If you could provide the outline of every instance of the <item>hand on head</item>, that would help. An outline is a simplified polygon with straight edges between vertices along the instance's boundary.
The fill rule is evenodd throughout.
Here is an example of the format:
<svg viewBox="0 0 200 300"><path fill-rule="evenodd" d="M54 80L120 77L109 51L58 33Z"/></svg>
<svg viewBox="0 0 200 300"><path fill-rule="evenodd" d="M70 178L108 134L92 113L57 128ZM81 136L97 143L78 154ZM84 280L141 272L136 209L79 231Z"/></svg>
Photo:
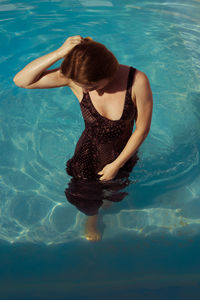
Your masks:
<svg viewBox="0 0 200 300"><path fill-rule="evenodd" d="M58 48L59 54L60 52L61 57L65 57L70 50L71 50L77 45L84 41L84 39L84 38L79 35L75 36L68 37L60 48ZM86 37L85 39L93 41L91 37Z"/></svg>
<svg viewBox="0 0 200 300"><path fill-rule="evenodd" d="M58 50L60 53L61 57L63 57L67 55L67 53L77 45L81 43L83 41L83 37L82 37L79 35L75 36L72 36L67 38L63 44Z"/></svg>

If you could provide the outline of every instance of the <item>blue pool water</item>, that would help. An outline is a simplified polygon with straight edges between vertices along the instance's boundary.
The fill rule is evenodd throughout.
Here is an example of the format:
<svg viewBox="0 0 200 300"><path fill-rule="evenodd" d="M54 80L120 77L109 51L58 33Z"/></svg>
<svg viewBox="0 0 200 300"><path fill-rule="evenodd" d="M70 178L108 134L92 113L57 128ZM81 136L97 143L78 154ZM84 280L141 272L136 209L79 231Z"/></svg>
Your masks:
<svg viewBox="0 0 200 300"><path fill-rule="evenodd" d="M200 140L200 86L199 82L200 60L200 1L166 1L72 0L32 1L0 0L0 7L0 96L0 237L1 241L0 254L1 264L0 299L84 299L173 299L199 299L200 287L200 164L199 160ZM131 65L145 72L150 80L154 98L154 109L150 134L141 147L139 153L140 160L130 175L131 183L125 190L128 194L122 202L116 203L108 210L100 210L100 229L102 233L102 241L98 243L90 243L84 239L84 226L85 216L66 200L64 192L71 178L65 172L65 163L72 155L78 138L84 127L78 102L68 88L44 90L28 90L17 88L12 81L15 74L30 61L59 47L69 35L89 36L106 45L116 56L121 64Z"/></svg>

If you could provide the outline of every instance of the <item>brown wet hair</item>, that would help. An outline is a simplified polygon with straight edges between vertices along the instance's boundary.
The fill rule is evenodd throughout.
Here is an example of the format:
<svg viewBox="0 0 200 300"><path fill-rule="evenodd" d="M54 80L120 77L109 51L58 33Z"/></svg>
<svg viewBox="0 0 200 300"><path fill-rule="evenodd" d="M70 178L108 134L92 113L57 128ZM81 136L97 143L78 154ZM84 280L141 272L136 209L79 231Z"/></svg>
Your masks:
<svg viewBox="0 0 200 300"><path fill-rule="evenodd" d="M61 71L63 75L69 78L78 83L86 85L99 81L103 79L109 79L113 77L117 70L119 66L118 62L116 58L111 51L110 51L102 44L98 42L92 40L88 38L84 38L82 42L74 47L65 57L61 65Z"/></svg>

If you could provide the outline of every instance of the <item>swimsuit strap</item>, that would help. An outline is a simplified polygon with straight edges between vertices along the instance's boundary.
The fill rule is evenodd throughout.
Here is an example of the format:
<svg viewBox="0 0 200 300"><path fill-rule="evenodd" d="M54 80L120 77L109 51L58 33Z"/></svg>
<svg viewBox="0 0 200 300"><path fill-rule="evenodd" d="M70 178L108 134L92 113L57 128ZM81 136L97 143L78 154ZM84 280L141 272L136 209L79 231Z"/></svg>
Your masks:
<svg viewBox="0 0 200 300"><path fill-rule="evenodd" d="M131 91L133 80L135 73L136 69L132 67L130 67L128 78L127 85L127 89L126 90L130 92L131 92Z"/></svg>
<svg viewBox="0 0 200 300"><path fill-rule="evenodd" d="M131 66L130 66L128 78L127 82L126 93L127 96L128 92L131 96L131 91L133 80L135 73L136 69ZM88 92L83 92L83 95L81 103L85 102L82 100L85 100L86 97L87 99L91 97L90 96ZM90 103L91 105L91 100Z"/></svg>

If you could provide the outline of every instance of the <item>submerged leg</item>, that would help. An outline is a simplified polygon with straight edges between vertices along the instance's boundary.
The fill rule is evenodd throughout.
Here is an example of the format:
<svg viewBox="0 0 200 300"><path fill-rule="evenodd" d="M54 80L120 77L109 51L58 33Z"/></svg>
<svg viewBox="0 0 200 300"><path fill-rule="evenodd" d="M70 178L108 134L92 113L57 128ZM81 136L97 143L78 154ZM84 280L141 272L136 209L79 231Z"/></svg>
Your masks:
<svg viewBox="0 0 200 300"><path fill-rule="evenodd" d="M98 216L99 215L95 215L93 216L89 216L86 221L85 226L85 236L87 240L94 241L99 241L101 239L101 235L97 228Z"/></svg>
<svg viewBox="0 0 200 300"><path fill-rule="evenodd" d="M108 209L112 206L112 202L107 200L103 200L102 208L104 209Z"/></svg>

